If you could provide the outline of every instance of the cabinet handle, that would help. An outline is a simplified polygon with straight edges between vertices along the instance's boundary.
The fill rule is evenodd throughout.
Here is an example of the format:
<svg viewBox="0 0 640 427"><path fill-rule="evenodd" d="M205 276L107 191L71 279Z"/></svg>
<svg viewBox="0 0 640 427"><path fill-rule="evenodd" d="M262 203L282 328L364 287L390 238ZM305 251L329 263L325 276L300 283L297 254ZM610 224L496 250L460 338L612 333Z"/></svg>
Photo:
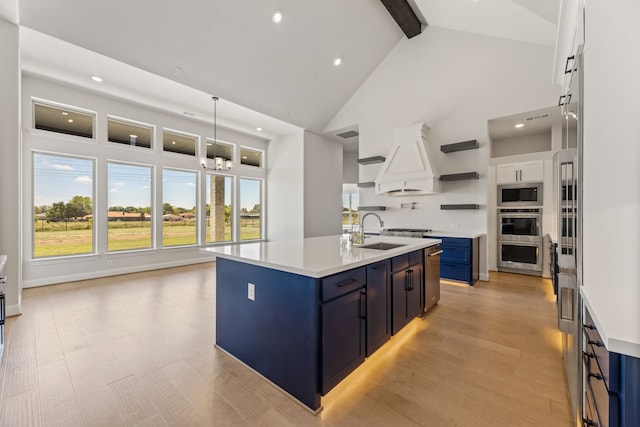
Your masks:
<svg viewBox="0 0 640 427"><path fill-rule="evenodd" d="M575 56L573 55L568 57L567 57L564 74L567 74L572 72L572 68L574 67L569 67L569 62L575 59Z"/></svg>
<svg viewBox="0 0 640 427"><path fill-rule="evenodd" d="M443 250L439 250L439 251L432 253L431 253L427 256L431 257L439 255L443 253L444 252Z"/></svg>
<svg viewBox="0 0 640 427"><path fill-rule="evenodd" d="M366 319L367 317L367 312L366 295L366 291L361 291L360 294L360 318L362 319Z"/></svg>
<svg viewBox="0 0 640 427"><path fill-rule="evenodd" d="M588 344L595 345L598 347L604 347L604 345L602 341L598 341L588 340Z"/></svg>
<svg viewBox="0 0 640 427"><path fill-rule="evenodd" d="M370 267L374 270L379 270L384 268L387 266L384 264L378 264L376 265L372 267Z"/></svg>
<svg viewBox="0 0 640 427"><path fill-rule="evenodd" d="M337 286L339 288L350 285L356 283L358 283L358 280L353 278L352 279L346 280L342 282L337 283L336 287Z"/></svg>
<svg viewBox="0 0 640 427"><path fill-rule="evenodd" d="M592 330L594 330L597 328L593 325L584 324L584 326L583 324L584 328Z"/></svg>
<svg viewBox="0 0 640 427"><path fill-rule="evenodd" d="M518 170L515 170L515 181L518 181Z"/></svg>
<svg viewBox="0 0 640 427"><path fill-rule="evenodd" d="M587 418L583 418L583 426L590 427L597 427L598 425L598 423L593 421L592 420Z"/></svg>
<svg viewBox="0 0 640 427"><path fill-rule="evenodd" d="M598 380L602 380L604 379L602 375L599 373L589 373L588 377L592 377Z"/></svg>

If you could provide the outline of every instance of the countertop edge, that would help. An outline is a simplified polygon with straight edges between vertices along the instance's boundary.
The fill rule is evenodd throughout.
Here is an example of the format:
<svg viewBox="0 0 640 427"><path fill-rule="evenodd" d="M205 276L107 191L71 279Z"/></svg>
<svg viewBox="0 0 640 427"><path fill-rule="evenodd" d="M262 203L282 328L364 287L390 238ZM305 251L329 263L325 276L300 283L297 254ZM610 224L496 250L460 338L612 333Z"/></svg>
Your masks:
<svg viewBox="0 0 640 427"><path fill-rule="evenodd" d="M423 238L425 239L410 239L416 242L408 245L388 250L381 251L370 249L372 251L381 252L366 259L356 261L348 264L320 270L308 270L294 267L250 258L246 258L238 255L215 252L218 247L204 248L200 250L202 253L249 264L300 275L313 278L321 278L345 271L374 263L408 253L417 250L418 250L442 243L440 239Z"/></svg>
<svg viewBox="0 0 640 427"><path fill-rule="evenodd" d="M599 312L591 302L589 289L584 287L580 289L583 301L588 310L603 341L607 350L624 355L640 358L640 335L626 337L624 333L618 332L625 329L619 327L616 321L600 311ZM611 330L616 332L611 334Z"/></svg>

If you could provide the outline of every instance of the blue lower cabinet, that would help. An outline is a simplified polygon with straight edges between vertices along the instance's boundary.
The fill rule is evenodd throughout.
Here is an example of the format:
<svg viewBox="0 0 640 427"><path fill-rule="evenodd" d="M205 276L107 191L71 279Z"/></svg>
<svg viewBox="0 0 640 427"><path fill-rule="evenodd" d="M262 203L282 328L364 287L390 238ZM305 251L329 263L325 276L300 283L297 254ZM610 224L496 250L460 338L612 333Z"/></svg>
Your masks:
<svg viewBox="0 0 640 427"><path fill-rule="evenodd" d="M367 266L366 274L367 278L367 308L366 312L367 322L367 355L371 354L383 344L391 337L391 303L390 284L391 276L390 260L386 260L381 262Z"/></svg>
<svg viewBox="0 0 640 427"><path fill-rule="evenodd" d="M587 309L584 309L585 316L583 329L585 342L584 358L585 394L584 399L585 403L583 413L584 425L588 426L623 427L640 427L640 358L608 351L605 347L600 335Z"/></svg>
<svg viewBox="0 0 640 427"><path fill-rule="evenodd" d="M391 279L392 309L392 334L396 333L412 319L421 314L423 303L423 265L422 263L423 251L411 252L407 263L404 262L404 256L393 257L391 261L392 271Z"/></svg>
<svg viewBox="0 0 640 427"><path fill-rule="evenodd" d="M323 304L321 309L322 323L322 394L324 395L364 361L366 354L366 323L365 315L366 293L364 287Z"/></svg>
<svg viewBox="0 0 640 427"><path fill-rule="evenodd" d="M479 238L458 238L435 236L428 237L442 240L440 247L443 251L440 258L440 278L465 282L472 286L479 278Z"/></svg>

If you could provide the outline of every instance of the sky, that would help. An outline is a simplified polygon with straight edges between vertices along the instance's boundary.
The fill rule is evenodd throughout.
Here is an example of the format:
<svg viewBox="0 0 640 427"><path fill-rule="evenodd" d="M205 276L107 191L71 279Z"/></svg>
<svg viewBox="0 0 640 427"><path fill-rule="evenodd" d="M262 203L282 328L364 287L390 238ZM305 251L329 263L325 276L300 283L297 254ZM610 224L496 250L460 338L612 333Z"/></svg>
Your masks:
<svg viewBox="0 0 640 427"><path fill-rule="evenodd" d="M73 196L92 196L93 182L93 169L94 161L90 160L36 153L34 157L34 206L50 205L57 202L69 202ZM139 166L116 163L108 163L108 206L124 206L144 207L150 205L152 199L151 184L152 168L147 166ZM197 173L193 172L164 169L163 174L163 201L177 207L191 209L196 205ZM241 179L240 183L241 199L241 208L245 207L249 210L260 201L260 181ZM226 191L225 204L230 204L231 191Z"/></svg>

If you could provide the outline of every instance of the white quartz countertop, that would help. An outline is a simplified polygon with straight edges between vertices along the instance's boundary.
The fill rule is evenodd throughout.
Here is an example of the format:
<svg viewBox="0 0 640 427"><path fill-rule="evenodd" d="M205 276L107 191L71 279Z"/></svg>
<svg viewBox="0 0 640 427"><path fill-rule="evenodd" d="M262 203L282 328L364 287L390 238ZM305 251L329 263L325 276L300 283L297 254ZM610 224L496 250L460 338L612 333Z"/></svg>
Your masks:
<svg viewBox="0 0 640 427"><path fill-rule="evenodd" d="M260 242L210 247L202 249L203 253L212 254L216 256L274 269L316 278L323 277L420 249L439 244L441 240L428 238L420 239L385 236L381 237L367 237L364 246L374 243L381 242L402 244L403 246L387 250L368 249L357 246L341 247L340 235L295 240Z"/></svg>
<svg viewBox="0 0 640 427"><path fill-rule="evenodd" d="M483 233L468 232L460 231L442 231L434 230L424 234L430 236L444 237L459 238L468 238L472 239L480 237L484 235Z"/></svg>
<svg viewBox="0 0 640 427"><path fill-rule="evenodd" d="M581 290L584 302L607 349L614 352L640 358L640 311L637 306L640 299L640 288L629 289L617 288L613 286L608 286L600 289L595 289L583 286Z"/></svg>

